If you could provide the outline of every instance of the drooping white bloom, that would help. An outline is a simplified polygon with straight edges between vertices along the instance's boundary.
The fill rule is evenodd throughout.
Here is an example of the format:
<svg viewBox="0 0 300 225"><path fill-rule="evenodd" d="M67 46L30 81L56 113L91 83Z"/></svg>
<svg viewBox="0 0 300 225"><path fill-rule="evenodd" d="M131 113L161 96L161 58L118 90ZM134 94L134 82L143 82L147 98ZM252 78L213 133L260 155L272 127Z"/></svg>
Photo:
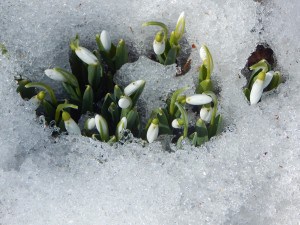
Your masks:
<svg viewBox="0 0 300 225"><path fill-rule="evenodd" d="M125 117L123 117L118 124L117 127L116 135L118 139L120 139L122 135L122 131L127 128L127 118Z"/></svg>
<svg viewBox="0 0 300 225"><path fill-rule="evenodd" d="M62 116L64 123L66 129L69 134L76 135L80 135L81 133L81 131L79 127L75 121L70 117L69 113L65 112L63 112Z"/></svg>
<svg viewBox="0 0 300 225"><path fill-rule="evenodd" d="M109 32L108 32L105 30L104 29L101 33L100 38L102 44L104 49L105 49L106 52L109 52L111 48L111 38Z"/></svg>
<svg viewBox="0 0 300 225"><path fill-rule="evenodd" d="M212 115L212 108L210 107L205 107L203 106L200 111L200 118L204 121L208 123L209 122L210 122Z"/></svg>
<svg viewBox="0 0 300 225"><path fill-rule="evenodd" d="M132 103L132 101L130 97L126 96L122 96L119 100L118 103L119 107L123 109L127 109Z"/></svg>
<svg viewBox="0 0 300 225"><path fill-rule="evenodd" d="M210 103L212 100L213 99L209 96L205 94L197 94L190 96L186 98L186 103L190 104L191 105L202 105Z"/></svg>
<svg viewBox="0 0 300 225"><path fill-rule="evenodd" d="M96 125L95 120L95 118L89 118L87 121L87 129L90 130L94 129Z"/></svg>
<svg viewBox="0 0 300 225"><path fill-rule="evenodd" d="M172 122L172 124L171 124L173 128L177 129L182 127L182 124L181 126L178 119L174 119Z"/></svg>
<svg viewBox="0 0 300 225"><path fill-rule="evenodd" d="M66 82L67 80L61 73L54 69L46 69L44 72L49 78L57 81Z"/></svg>
<svg viewBox="0 0 300 225"><path fill-rule="evenodd" d="M102 139L107 139L109 136L109 132L108 125L105 119L101 115L97 114L95 117L95 121L96 127Z"/></svg>
<svg viewBox="0 0 300 225"><path fill-rule="evenodd" d="M84 62L89 65L94 65L98 64L98 60L96 56L90 51L87 49L83 47L78 46L75 50L76 55Z"/></svg>
<svg viewBox="0 0 300 225"><path fill-rule="evenodd" d="M128 96L130 96L138 90L141 86L145 84L145 81L143 80L138 80L136 81L135 81L131 83L127 86L124 89L124 94Z"/></svg>
<svg viewBox="0 0 300 225"><path fill-rule="evenodd" d="M37 109L42 102L44 100L45 96L46 93L44 91L40 91L37 95L33 96L30 100L29 98L29 102L32 106L32 108Z"/></svg>
<svg viewBox="0 0 300 225"><path fill-rule="evenodd" d="M185 27L185 12L182 12L179 17L178 19L174 33L175 33L175 38L178 40L180 40L182 37L184 33Z"/></svg>
<svg viewBox="0 0 300 225"><path fill-rule="evenodd" d="M270 71L266 73L266 76L264 82L263 88L266 88L270 83L273 77L274 73L274 71Z"/></svg>
<svg viewBox="0 0 300 225"><path fill-rule="evenodd" d="M147 131L147 136L146 134L148 142L151 143L155 141L157 139L159 131L159 123L158 119L153 119L153 120L149 127Z"/></svg>
<svg viewBox="0 0 300 225"><path fill-rule="evenodd" d="M207 59L207 53L203 45L202 45L199 51L201 60L204 61Z"/></svg>
<svg viewBox="0 0 300 225"><path fill-rule="evenodd" d="M253 84L251 89L250 96L250 101L251 105L256 104L257 104L261 97L263 92L264 86L264 82L266 75L266 73L264 72L260 72L257 77L257 78Z"/></svg>
<svg viewBox="0 0 300 225"><path fill-rule="evenodd" d="M156 55L160 55L164 53L165 49L165 42L164 40L160 42L159 42L155 40L154 40L153 44L153 48Z"/></svg>

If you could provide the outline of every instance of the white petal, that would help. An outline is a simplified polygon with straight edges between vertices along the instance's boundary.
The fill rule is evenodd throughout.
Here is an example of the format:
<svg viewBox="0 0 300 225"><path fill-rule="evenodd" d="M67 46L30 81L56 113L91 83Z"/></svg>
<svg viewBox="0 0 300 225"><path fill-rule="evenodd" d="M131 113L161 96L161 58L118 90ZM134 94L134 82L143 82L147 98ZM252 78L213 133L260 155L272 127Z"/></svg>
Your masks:
<svg viewBox="0 0 300 225"><path fill-rule="evenodd" d="M125 129L127 128L127 118L125 117L123 117L120 121L117 126L117 135L119 140L121 137L121 132Z"/></svg>
<svg viewBox="0 0 300 225"><path fill-rule="evenodd" d="M200 52L200 57L202 61L206 60L207 58L207 54L205 49L202 45L199 52Z"/></svg>
<svg viewBox="0 0 300 225"><path fill-rule="evenodd" d="M147 132L147 139L149 143L151 143L157 139L159 131L159 125L157 124L151 123L151 124L148 129Z"/></svg>
<svg viewBox="0 0 300 225"><path fill-rule="evenodd" d="M80 129L76 122L71 118L70 119L64 122L66 130L67 130L69 134L78 135L82 134L81 133Z"/></svg>
<svg viewBox="0 0 300 225"><path fill-rule="evenodd" d="M109 52L111 48L111 41L110 34L105 30L104 30L101 32L100 39L103 46L107 53L108 52Z"/></svg>
<svg viewBox="0 0 300 225"><path fill-rule="evenodd" d="M89 65L96 65L98 63L98 59L96 57L92 52L87 49L83 47L78 47L75 51L76 55L84 62Z"/></svg>
<svg viewBox="0 0 300 225"><path fill-rule="evenodd" d="M181 128L180 124L179 124L177 119L174 119L172 122L172 127L176 129Z"/></svg>
<svg viewBox="0 0 300 225"><path fill-rule="evenodd" d="M211 107L207 108L208 107L202 107L200 111L200 118L204 121L208 123L209 122L210 122L212 115L212 109Z"/></svg>
<svg viewBox="0 0 300 225"><path fill-rule="evenodd" d="M90 118L89 120L88 118L87 126L88 130L91 130L95 128L96 123L95 122L95 118Z"/></svg>
<svg viewBox="0 0 300 225"><path fill-rule="evenodd" d="M270 71L266 73L266 76L263 84L263 88L266 88L270 83L273 77L274 73L274 71Z"/></svg>
<svg viewBox="0 0 300 225"><path fill-rule="evenodd" d="M164 53L165 49L165 41L159 42L158 43L155 39L153 43L153 48L156 55L160 55Z"/></svg>
<svg viewBox="0 0 300 225"><path fill-rule="evenodd" d="M260 99L262 95L263 91L263 83L265 82L259 79L256 79L256 80L253 85L250 93L250 101L251 105L258 103L258 102Z"/></svg>
<svg viewBox="0 0 300 225"><path fill-rule="evenodd" d="M124 89L124 94L128 96L132 95L132 94L140 88L145 82L144 80L138 80L136 81L131 83L127 86Z"/></svg>
<svg viewBox="0 0 300 225"><path fill-rule="evenodd" d="M209 96L204 94L197 94L190 96L186 98L186 102L189 104L194 105L202 105L210 103L212 100L213 99Z"/></svg>
<svg viewBox="0 0 300 225"><path fill-rule="evenodd" d="M49 78L57 81L66 82L67 80L63 75L54 69L46 69L44 72Z"/></svg>
<svg viewBox="0 0 300 225"><path fill-rule="evenodd" d="M34 96L30 99L29 100L30 105L31 104L33 109L37 109L39 107L40 103L40 101L37 97L37 95Z"/></svg>
<svg viewBox="0 0 300 225"><path fill-rule="evenodd" d="M101 115L97 114L95 117L95 121L96 127L98 131L101 136L105 136L109 135L109 133L108 126L106 121Z"/></svg>
<svg viewBox="0 0 300 225"><path fill-rule="evenodd" d="M132 103L132 102L131 98L127 97L123 97L119 99L118 103L119 107L123 109L127 109Z"/></svg>

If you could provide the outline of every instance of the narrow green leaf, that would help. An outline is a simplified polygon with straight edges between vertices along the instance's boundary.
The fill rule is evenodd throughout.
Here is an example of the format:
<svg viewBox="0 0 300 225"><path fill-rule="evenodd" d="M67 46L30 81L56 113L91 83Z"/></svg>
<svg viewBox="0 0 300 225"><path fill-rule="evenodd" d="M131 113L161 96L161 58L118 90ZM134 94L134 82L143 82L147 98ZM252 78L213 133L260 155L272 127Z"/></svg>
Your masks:
<svg viewBox="0 0 300 225"><path fill-rule="evenodd" d="M133 108L136 104L138 100L144 89L146 82L143 82L143 83L136 91L133 95L132 97L131 95L132 102L132 106Z"/></svg>
<svg viewBox="0 0 300 225"><path fill-rule="evenodd" d="M184 88L179 89L175 91L172 95L171 100L169 107L169 112L171 116L174 116L175 110L175 104L179 95L188 89L189 89L188 87L184 87Z"/></svg>
<svg viewBox="0 0 300 225"><path fill-rule="evenodd" d="M28 83L24 86L27 88L35 87L40 88L41 88L47 91L51 99L53 105L56 106L57 104L57 102L53 89L49 86L45 84L38 82L30 82L32 83Z"/></svg>
<svg viewBox="0 0 300 225"><path fill-rule="evenodd" d="M250 90L248 88L244 88L244 90L243 91L248 101L250 101Z"/></svg>
<svg viewBox="0 0 300 225"><path fill-rule="evenodd" d="M165 61L165 65L171 65L175 63L176 61L177 52L177 48L172 47L169 51L167 57Z"/></svg>
<svg viewBox="0 0 300 225"><path fill-rule="evenodd" d="M276 71L274 74L272 79L270 83L264 90L265 91L269 91L274 89L278 87L278 86L281 82L281 79L280 72Z"/></svg>
<svg viewBox="0 0 300 225"><path fill-rule="evenodd" d="M116 101L120 99L123 94L123 93L119 86L117 85L115 85L114 88L114 97L116 100Z"/></svg>
<svg viewBox="0 0 300 225"><path fill-rule="evenodd" d="M115 62L115 69L117 70L121 68L122 66L123 65L128 62L128 52L127 48L125 44L125 41L122 39L121 39L118 44L116 49Z"/></svg>
<svg viewBox="0 0 300 225"><path fill-rule="evenodd" d="M67 81L67 83L75 87L79 87L78 81L76 77L71 73L63 69L59 68L53 68L53 70L55 70L61 74Z"/></svg>
<svg viewBox="0 0 300 225"><path fill-rule="evenodd" d="M203 64L202 64L199 69L199 71L198 82L200 83L206 79L207 77L207 69L205 65Z"/></svg>
<svg viewBox="0 0 300 225"><path fill-rule="evenodd" d="M183 138L187 137L188 133L188 116L186 111L177 101L175 104L178 108L181 113L182 118L184 122L184 125Z"/></svg>
<svg viewBox="0 0 300 225"><path fill-rule="evenodd" d="M167 26L163 23L154 21L148 21L150 22L146 22L141 25L144 26L158 26L162 28L164 32L164 38L166 42L168 35L168 30Z"/></svg>
<svg viewBox="0 0 300 225"><path fill-rule="evenodd" d="M91 86L89 85L87 85L86 89L83 96L82 105L82 111L81 109L82 114L84 114L88 111L91 112L95 111L93 109L93 101L94 97L93 94L93 90Z"/></svg>
<svg viewBox="0 0 300 225"><path fill-rule="evenodd" d="M201 94L206 91L212 91L213 88L212 83L210 79L205 79L207 80L204 80L200 83L199 84L197 88L196 87L196 92L197 94Z"/></svg>
<svg viewBox="0 0 300 225"><path fill-rule="evenodd" d="M62 83L63 86L65 90L69 95L71 99L79 103L81 103L81 97L79 97L77 91L78 89L72 86L67 83Z"/></svg>
<svg viewBox="0 0 300 225"><path fill-rule="evenodd" d="M55 119L56 123L58 123L61 111L66 108L69 108L78 109L78 106L73 104L65 103L61 103L63 104L59 104L56 109L55 114Z"/></svg>

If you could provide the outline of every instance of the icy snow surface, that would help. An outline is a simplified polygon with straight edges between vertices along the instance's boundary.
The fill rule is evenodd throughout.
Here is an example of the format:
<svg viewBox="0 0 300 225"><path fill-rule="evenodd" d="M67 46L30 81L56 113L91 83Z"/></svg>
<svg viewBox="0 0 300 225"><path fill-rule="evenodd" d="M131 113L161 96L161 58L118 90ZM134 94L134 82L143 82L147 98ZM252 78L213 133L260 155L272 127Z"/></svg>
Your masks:
<svg viewBox="0 0 300 225"><path fill-rule="evenodd" d="M170 1L152 0L133 1L75 0L0 0L0 42L7 47L9 56L0 56L0 130L0 225L48 225L145 224L282 224L298 225L300 220L300 112L300 75L299 71L300 47L300 0L264 0L257 2L250 0ZM42 80L52 85L57 85L43 75L43 69L55 66L68 68L68 42L76 33L80 34L82 46L95 48L94 35L104 29L110 31L114 41L124 38L136 56L149 55L156 28L142 28L141 23L151 20L163 21L173 28L181 11L186 11L187 19L185 37L189 45L207 43L216 62L213 78L220 88L220 110L227 126L223 133L200 148L186 147L173 153L165 152L163 145L159 142L143 147L135 143L115 148L83 137L63 136L55 139L50 136L50 131L39 124L32 110L15 92L16 85L13 80L14 75L23 74L34 80ZM278 67L287 79L277 90L263 96L262 102L255 106L249 106L241 91L247 80L239 73L258 42L267 42L275 52ZM196 76L200 60L197 50L193 49L191 54L192 66L185 79L175 77L175 67L164 68L142 57L136 63L125 65L120 71L120 77L130 73L133 78L149 74L147 80L155 82L153 87L147 86L144 99L154 99L154 94L163 95L164 91L190 83Z"/></svg>

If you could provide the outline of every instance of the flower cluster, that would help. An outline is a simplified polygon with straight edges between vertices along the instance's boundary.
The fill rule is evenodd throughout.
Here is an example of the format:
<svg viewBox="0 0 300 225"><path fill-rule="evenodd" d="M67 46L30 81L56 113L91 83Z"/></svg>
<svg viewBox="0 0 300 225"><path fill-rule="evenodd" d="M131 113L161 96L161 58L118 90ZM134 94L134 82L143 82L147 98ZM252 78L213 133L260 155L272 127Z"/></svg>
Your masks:
<svg viewBox="0 0 300 225"><path fill-rule="evenodd" d="M176 63L175 62L180 50L180 46L179 42L182 38L184 33L185 27L185 14L186 13L182 12L179 17L174 31L171 32L170 37L169 36L169 32L168 28L164 23L160 22L152 21L144 23L143 26L148 26L152 25L161 27L161 30L156 33L153 43L153 49L159 62L164 65L170 65L174 63Z"/></svg>
<svg viewBox="0 0 300 225"><path fill-rule="evenodd" d="M125 128L138 137L140 134L140 121L136 106L137 101L143 90L145 85L145 81L139 80L131 83L123 90L113 82L113 75L124 63L128 62L128 52L124 41L120 40L117 46L113 44L107 31L102 31L101 35L97 35L96 38L98 49L92 52L80 45L78 36L70 42L71 51L70 61L72 73L60 68L45 69L45 75L51 79L62 83L62 85L68 97L65 99L58 99L51 87L41 82L32 82L28 79L20 78L17 79L18 85L17 92L19 92L23 98L27 99L37 108L37 112L45 117L48 124L54 121L56 125L62 131L66 131L70 134L82 134L106 142L115 142L121 139ZM84 127L80 128L77 121L84 119ZM41 90L36 94L36 88Z"/></svg>
<svg viewBox="0 0 300 225"><path fill-rule="evenodd" d="M249 68L252 72L249 80L246 87L244 89L244 93L251 105L257 104L260 100L262 96L263 92L271 91L272 90L276 88L277 88L281 81L281 75L279 71L274 72L271 68L270 64L264 59L253 65Z"/></svg>
<svg viewBox="0 0 300 225"><path fill-rule="evenodd" d="M146 136L149 143L153 142L159 135L168 134L175 134L179 132L180 136L177 140L177 145L181 147L183 139L189 139L192 145L199 146L220 132L220 127L222 119L220 115L217 115L217 111L218 103L216 95L213 92L213 88L211 80L211 76L213 68L213 60L208 48L204 44L200 49L200 56L203 62L199 70L199 76L196 94L189 96L182 95L189 88L182 88L175 91L167 102L167 106L164 108L159 108L153 111L150 119L146 127L147 129ZM197 122L194 127L189 127L189 120L187 110L188 105L196 106L199 111Z"/></svg>

